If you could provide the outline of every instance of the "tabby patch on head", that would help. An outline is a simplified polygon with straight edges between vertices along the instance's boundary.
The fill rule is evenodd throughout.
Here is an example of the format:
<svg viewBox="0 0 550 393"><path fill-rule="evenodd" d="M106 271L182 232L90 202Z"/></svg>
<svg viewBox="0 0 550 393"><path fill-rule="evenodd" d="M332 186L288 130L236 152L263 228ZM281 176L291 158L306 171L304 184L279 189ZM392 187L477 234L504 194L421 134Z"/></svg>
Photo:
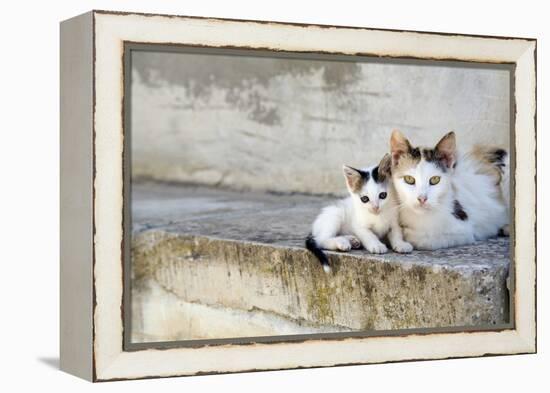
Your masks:
<svg viewBox="0 0 550 393"><path fill-rule="evenodd" d="M390 141L392 165L394 169L404 170L416 165L422 160L433 163L439 167L444 172L456 165L456 140L455 133L451 131L442 138L434 148L428 148L412 147L408 139L398 130L393 130Z"/></svg>
<svg viewBox="0 0 550 393"><path fill-rule="evenodd" d="M399 219L404 228L405 240L409 242L417 249L430 250L468 244L497 235L499 229L509 224L509 158L506 150L485 145L461 152L457 150L455 132L446 133L433 147L414 147L404 135L395 129L391 136L390 143L392 158L392 183L396 198L399 202Z"/></svg>
<svg viewBox="0 0 550 393"><path fill-rule="evenodd" d="M357 169L353 167L345 165L343 167L344 173L349 190L354 193L359 193L365 184L371 179L378 184L385 183L391 172L391 156L387 153L379 163L379 165L369 170Z"/></svg>
<svg viewBox="0 0 550 393"><path fill-rule="evenodd" d="M451 179L456 161L456 138L454 132L449 132L433 147L413 147L407 138L399 130L394 130L390 140L393 183L396 189L402 205L406 205L418 212L425 212L437 210L440 205L451 190Z"/></svg>

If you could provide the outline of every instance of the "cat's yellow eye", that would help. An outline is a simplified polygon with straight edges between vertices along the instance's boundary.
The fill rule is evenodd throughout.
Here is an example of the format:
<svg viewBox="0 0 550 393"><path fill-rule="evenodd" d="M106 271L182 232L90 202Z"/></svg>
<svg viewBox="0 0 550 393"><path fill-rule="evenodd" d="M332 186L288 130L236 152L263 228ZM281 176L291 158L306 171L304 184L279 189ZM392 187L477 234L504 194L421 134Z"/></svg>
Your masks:
<svg viewBox="0 0 550 393"><path fill-rule="evenodd" d="M435 185L439 183L441 178L439 177L441 176L432 176L429 181L430 185Z"/></svg>
<svg viewBox="0 0 550 393"><path fill-rule="evenodd" d="M404 175L404 180L407 184L411 185L415 184L415 178L413 176L407 175L405 177Z"/></svg>

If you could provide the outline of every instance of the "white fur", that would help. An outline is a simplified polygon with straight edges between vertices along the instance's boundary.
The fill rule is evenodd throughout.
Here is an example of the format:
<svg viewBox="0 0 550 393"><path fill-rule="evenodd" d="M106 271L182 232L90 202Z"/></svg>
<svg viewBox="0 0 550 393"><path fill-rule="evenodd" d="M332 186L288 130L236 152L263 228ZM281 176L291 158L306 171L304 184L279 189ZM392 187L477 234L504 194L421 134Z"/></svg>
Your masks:
<svg viewBox="0 0 550 393"><path fill-rule="evenodd" d="M367 250L372 253L387 253L387 246L379 240L387 235L391 246L397 252L406 253L412 251L412 246L403 240L402 232L398 220L398 210L392 190L388 188L386 183L378 184L371 179L364 185L360 193L355 193L350 190L350 197L338 201L336 204L324 208L313 223L312 234L319 247L328 250L348 251L353 248L358 248L362 245ZM364 195L369 197L369 202L363 203L360 198ZM381 192L387 192L388 196L384 199L378 198ZM370 172L372 168L363 169ZM379 211L374 210L378 207Z"/></svg>
<svg viewBox="0 0 550 393"><path fill-rule="evenodd" d="M495 185L494 177L483 173L477 160L469 155L458 156L456 168L445 172L433 163L421 160L419 164L405 172L393 176L393 183L400 201L400 221L403 227L404 238L416 248L430 250L468 244L495 236L508 222L508 214L507 203L501 198L499 186ZM453 215L455 200L459 201L468 217L466 220L460 220ZM404 174L412 176L417 180L414 185L407 184L403 178ZM441 176L440 184L430 185L428 180L433 176ZM425 195L427 199L425 206L421 206L417 198ZM508 200L508 189L506 189L504 200Z"/></svg>

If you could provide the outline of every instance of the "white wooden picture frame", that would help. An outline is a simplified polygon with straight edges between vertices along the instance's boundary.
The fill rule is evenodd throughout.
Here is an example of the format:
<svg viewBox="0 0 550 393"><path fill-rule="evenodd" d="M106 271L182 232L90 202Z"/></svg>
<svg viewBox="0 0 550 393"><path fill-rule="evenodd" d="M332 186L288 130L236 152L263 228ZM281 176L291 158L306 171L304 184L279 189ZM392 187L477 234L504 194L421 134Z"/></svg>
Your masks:
<svg viewBox="0 0 550 393"><path fill-rule="evenodd" d="M536 353L536 39L489 37L422 32L232 20L178 16L93 11L62 22L61 28L61 369L91 381L99 381L299 368L497 355ZM398 59L423 59L512 65L515 111L511 146L515 159L513 214L514 244L513 320L509 328L460 331L414 331L391 335L352 336L326 339L316 337L298 341L231 343L185 347L124 349L124 220L125 199L124 178L124 47L128 43L285 52L316 53Z"/></svg>

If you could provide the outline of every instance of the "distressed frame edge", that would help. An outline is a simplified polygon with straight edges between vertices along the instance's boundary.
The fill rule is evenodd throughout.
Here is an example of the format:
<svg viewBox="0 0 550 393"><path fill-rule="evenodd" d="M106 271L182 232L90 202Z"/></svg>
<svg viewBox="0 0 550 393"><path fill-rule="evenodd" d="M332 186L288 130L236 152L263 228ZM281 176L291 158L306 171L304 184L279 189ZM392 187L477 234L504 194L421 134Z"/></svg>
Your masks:
<svg viewBox="0 0 550 393"><path fill-rule="evenodd" d="M417 358L409 359L404 357L399 360L375 361L368 361L357 363L345 363L348 364L359 364L378 363L399 361L422 360L462 357L483 356L526 353L532 353L536 352L536 312L533 321L532 331L528 331L521 326L514 330L516 343L520 346L508 354L506 351L492 353L470 354L455 356L430 356L426 358ZM188 374L184 373L174 373L166 375L147 375L126 377L122 376L118 377L113 375L109 376L111 367L102 368L98 377L94 372L94 380L99 381L125 379L160 377L191 375L198 375L206 373L239 372L254 370L230 370L224 371L202 372L201 371ZM530 56L534 61L534 89L536 90L536 40L529 39L526 43L526 48L525 52L534 52L535 56ZM536 153L536 96L532 97L530 93L531 98L534 98L533 102L534 106L534 122L532 130L534 135L535 149ZM116 369L118 365L119 361L125 361L128 359L122 359L118 356L112 359L111 365ZM342 365L335 362L335 364L315 365L308 365L304 367L324 367ZM263 370L295 368L299 368L304 366L287 366L289 367L269 368ZM536 248L533 253L536 259ZM536 226L533 234L536 236ZM496 37L499 39L507 39L502 37ZM516 117L516 127L518 123L518 119ZM94 353L94 362L97 354ZM535 175L536 173L536 160L535 162ZM535 208L536 206L536 193L535 195ZM521 103L516 103L518 108ZM274 24L282 24L275 21ZM152 352L149 350L140 352ZM536 280L536 269L534 278ZM399 34L399 32L394 32L394 34ZM435 33L425 33L429 35ZM96 338L94 335L94 345ZM536 215L534 218L536 224ZM362 339L353 339L357 341ZM93 284L97 285L97 281Z"/></svg>
<svg viewBox="0 0 550 393"><path fill-rule="evenodd" d="M94 44L93 29L94 13L91 11L61 22L59 26L60 60L60 240L60 277L59 288L60 292L59 339L60 370L90 381L94 381L93 350L93 254L93 132L93 77L93 48Z"/></svg>
<svg viewBox="0 0 550 393"><path fill-rule="evenodd" d="M208 17L193 15L155 13L131 11L119 11L99 9L95 9L91 11L95 14L128 16L137 15L135 16L158 17L184 19L197 19L197 20L245 23L276 25L302 27L300 28L315 27L329 29L348 29L365 30L387 32L410 33L417 33L422 35L429 34L454 37L489 38L489 39L510 40L537 41L537 38L531 37L504 36L479 34L455 33L435 31L400 29L380 28L349 25L335 25L314 23L278 21L274 21L255 19L229 18L217 17Z"/></svg>
<svg viewBox="0 0 550 393"><path fill-rule="evenodd" d="M515 325L521 339L532 354L537 352L537 40L528 44L516 63L515 98L516 109L515 118L515 132L514 151L516 166L516 172L514 176L514 240L515 260L520 261L522 253L527 253L530 260L520 264L516 262L514 266L514 279ZM521 224L529 236L518 236L517 228ZM528 176L519 176L518 168L522 170L525 165ZM518 210L531 213L522 215L518 214ZM516 279L520 270L521 280ZM518 188L526 191L518 194ZM522 308L521 303L527 303L528 307L524 304ZM522 133L526 133L524 138Z"/></svg>

